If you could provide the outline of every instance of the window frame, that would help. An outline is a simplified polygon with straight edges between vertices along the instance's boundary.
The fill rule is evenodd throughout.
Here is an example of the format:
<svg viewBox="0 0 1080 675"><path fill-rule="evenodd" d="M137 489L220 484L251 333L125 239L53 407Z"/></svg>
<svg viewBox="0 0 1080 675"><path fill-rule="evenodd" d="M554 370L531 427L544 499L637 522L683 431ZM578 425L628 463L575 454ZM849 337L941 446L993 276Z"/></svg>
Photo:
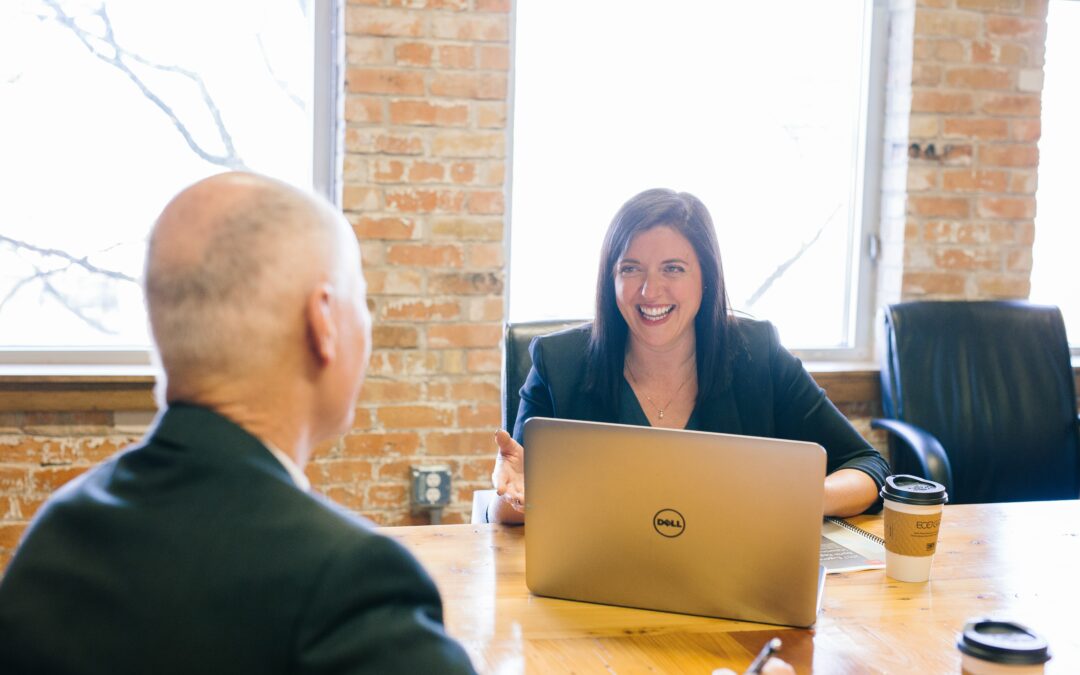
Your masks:
<svg viewBox="0 0 1080 675"><path fill-rule="evenodd" d="M341 205L342 185L344 74L345 61L343 32L345 0L312 0L312 11L309 21L313 34L313 102L311 115L312 151L312 188L337 207ZM141 375L154 373L152 346L142 349L120 348L73 349L35 348L11 349L0 347L0 374L30 375L36 373L48 375L65 374L102 374Z"/></svg>
<svg viewBox="0 0 1080 675"><path fill-rule="evenodd" d="M855 131L860 137L857 149L855 180L862 180L861 189L853 190L854 202L850 211L858 219L849 234L850 257L848 261L849 295L846 322L853 346L828 349L791 349L793 353L804 360L826 364L837 362L849 367L862 366L874 361L874 325L877 316L876 289L884 147L884 134L890 13L887 0L864 0L866 7L864 22L863 71L859 126ZM515 228L512 208L515 105L515 69L511 68L509 84L507 126L507 225L504 243L506 274L509 279L513 262L511 243ZM511 63L516 59L517 17L515 8L511 14ZM508 283L504 302L504 314L509 317L512 285Z"/></svg>

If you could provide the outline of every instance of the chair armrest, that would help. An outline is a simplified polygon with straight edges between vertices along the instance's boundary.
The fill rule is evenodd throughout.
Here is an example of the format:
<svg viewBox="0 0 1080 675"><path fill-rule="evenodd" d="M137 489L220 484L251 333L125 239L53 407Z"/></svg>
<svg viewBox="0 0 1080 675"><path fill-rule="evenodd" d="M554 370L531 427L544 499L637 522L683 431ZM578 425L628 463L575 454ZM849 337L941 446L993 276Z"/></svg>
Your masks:
<svg viewBox="0 0 1080 675"><path fill-rule="evenodd" d="M909 453L919 466L923 477L938 482L945 486L948 493L953 494L953 486L951 464L940 443L933 435L914 425L899 420L878 418L870 420L873 429L885 429L896 437L901 442L894 447L902 448Z"/></svg>

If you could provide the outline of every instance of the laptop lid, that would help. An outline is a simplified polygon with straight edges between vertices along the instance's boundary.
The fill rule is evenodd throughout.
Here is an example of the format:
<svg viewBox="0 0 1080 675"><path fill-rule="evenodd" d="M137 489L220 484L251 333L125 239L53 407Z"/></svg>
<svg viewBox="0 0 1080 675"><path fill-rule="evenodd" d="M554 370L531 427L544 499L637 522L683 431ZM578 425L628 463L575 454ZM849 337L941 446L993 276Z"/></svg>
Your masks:
<svg viewBox="0 0 1080 675"><path fill-rule="evenodd" d="M531 418L524 427L526 498L526 583L533 593L550 597L804 627L815 623L823 579L819 562L826 454L822 447L813 443L703 432L540 418Z"/></svg>

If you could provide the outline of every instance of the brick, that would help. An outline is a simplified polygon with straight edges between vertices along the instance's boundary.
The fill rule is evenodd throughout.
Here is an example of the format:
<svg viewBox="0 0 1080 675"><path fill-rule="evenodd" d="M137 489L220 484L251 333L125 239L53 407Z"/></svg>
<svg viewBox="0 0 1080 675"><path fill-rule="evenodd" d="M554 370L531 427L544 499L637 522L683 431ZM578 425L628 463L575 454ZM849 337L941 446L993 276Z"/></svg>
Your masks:
<svg viewBox="0 0 1080 675"><path fill-rule="evenodd" d="M51 494L68 482L84 473L92 467L85 465L80 466L54 466L31 469L30 481L34 491Z"/></svg>
<svg viewBox="0 0 1080 675"><path fill-rule="evenodd" d="M1001 144L997 145L986 145L979 148L979 163L985 166L1012 167L1037 167L1039 158L1038 146L1030 144Z"/></svg>
<svg viewBox="0 0 1080 675"><path fill-rule="evenodd" d="M0 523L0 549L9 549L14 550L18 545L27 525L24 523Z"/></svg>
<svg viewBox="0 0 1080 675"><path fill-rule="evenodd" d="M406 485L402 484L377 484L369 487L366 493L365 502L369 508L388 507L400 507L408 504L408 491Z"/></svg>
<svg viewBox="0 0 1080 675"><path fill-rule="evenodd" d="M934 258L935 268L941 270L993 270L1000 268L1000 256L996 249L972 248L947 248L936 251Z"/></svg>
<svg viewBox="0 0 1080 675"><path fill-rule="evenodd" d="M937 188L939 169L933 168L911 167L907 173L907 180L906 187L909 192L916 192L933 190Z"/></svg>
<svg viewBox="0 0 1080 675"><path fill-rule="evenodd" d="M414 327L396 325L380 324L372 327L372 339L374 348L399 348L414 349L419 346L418 330Z"/></svg>
<svg viewBox="0 0 1080 675"><path fill-rule="evenodd" d="M472 162L455 162L450 165L450 178L453 183L464 184L472 182L476 177L476 165Z"/></svg>
<svg viewBox="0 0 1080 675"><path fill-rule="evenodd" d="M977 36L980 28L980 18L973 15L957 13L918 10L915 17L915 35L924 36L938 36L952 38L962 37L973 38Z"/></svg>
<svg viewBox="0 0 1080 675"><path fill-rule="evenodd" d="M415 270L391 269L377 269L365 266L364 273L369 293L383 295L415 295L423 292L423 275Z"/></svg>
<svg viewBox="0 0 1080 675"><path fill-rule="evenodd" d="M350 456L386 456L409 455L415 454L420 446L420 438L418 434L397 432L393 433L362 432L346 435L344 439L343 453Z"/></svg>
<svg viewBox="0 0 1080 675"><path fill-rule="evenodd" d="M411 163L408 169L408 180L412 183L437 182L444 182L445 167L440 163L421 161Z"/></svg>
<svg viewBox="0 0 1080 675"><path fill-rule="evenodd" d="M501 218L481 217L442 217L431 219L430 224L432 237L438 239L496 241L501 241L503 237L503 223Z"/></svg>
<svg viewBox="0 0 1080 675"><path fill-rule="evenodd" d="M473 72L465 73L437 72L432 78L430 85L431 95L456 98L504 100L507 94L507 79L505 74L489 72L477 73Z"/></svg>
<svg viewBox="0 0 1080 675"><path fill-rule="evenodd" d="M949 242L954 241L954 234L956 230L956 223L949 221L928 221L922 224L922 235L921 239L926 242L934 243L941 242Z"/></svg>
<svg viewBox="0 0 1080 675"><path fill-rule="evenodd" d="M980 106L980 111L993 115L1032 117L1041 117L1041 97L1037 94L1018 94L1016 95L997 95L984 98Z"/></svg>
<svg viewBox="0 0 1080 675"><path fill-rule="evenodd" d="M501 403L501 388L499 384L494 382L474 381L456 381L450 383L450 395L453 399L461 401L470 401L492 403Z"/></svg>
<svg viewBox="0 0 1080 675"><path fill-rule="evenodd" d="M365 38L350 36L346 38L346 61L348 65L384 65L390 63L387 55L389 51L389 42L382 38L365 37Z"/></svg>
<svg viewBox="0 0 1080 675"><path fill-rule="evenodd" d="M395 46L394 53L395 62L399 65L416 66L426 67L431 65L433 60L434 49L432 45L425 43L410 42L408 43L401 43Z"/></svg>
<svg viewBox="0 0 1080 675"><path fill-rule="evenodd" d="M475 10L479 12L496 12L509 13L511 6L511 0L476 0Z"/></svg>
<svg viewBox="0 0 1080 675"><path fill-rule="evenodd" d="M489 455L491 464L487 472L488 479L493 469L493 461L497 451L497 446L494 439L494 431L499 427L495 426L490 432L436 432L428 433L425 438L426 449L429 454L440 455Z"/></svg>
<svg viewBox="0 0 1080 675"><path fill-rule="evenodd" d="M948 144L942 149L943 157L942 162L947 166L967 166L971 164L973 149L971 145Z"/></svg>
<svg viewBox="0 0 1080 675"><path fill-rule="evenodd" d="M505 263L505 251L503 243L481 243L477 244L469 244L465 247L466 259L466 265L471 269L478 269L487 268L502 269Z"/></svg>
<svg viewBox="0 0 1080 675"><path fill-rule="evenodd" d="M468 123L468 106L464 104L443 104L435 103L424 100L392 100L389 104L389 118L392 124L417 125L462 126Z"/></svg>
<svg viewBox="0 0 1080 675"><path fill-rule="evenodd" d="M380 206L380 191L373 188L363 187L352 185L347 185L343 187L342 204L344 210L377 210Z"/></svg>
<svg viewBox="0 0 1080 675"><path fill-rule="evenodd" d="M368 368L368 373L373 376L388 377L404 377L425 376L441 372L442 361L438 352L420 351L383 351L372 354L372 364Z"/></svg>
<svg viewBox="0 0 1080 675"><path fill-rule="evenodd" d="M1008 175L1005 171L976 170L948 170L943 173L943 188L948 191L971 192L1005 192L1008 184Z"/></svg>
<svg viewBox="0 0 1080 675"><path fill-rule="evenodd" d="M481 297L483 298L472 298L467 301L468 306L467 317L468 321L481 322L487 322L496 321L502 323L505 316L505 304L502 298Z"/></svg>
<svg viewBox="0 0 1080 675"><path fill-rule="evenodd" d="M946 84L952 87L974 89L1006 89L1014 87L1014 80L1013 71L1007 69L985 68L953 68L946 72L945 79Z"/></svg>
<svg viewBox="0 0 1080 675"><path fill-rule="evenodd" d="M461 309L458 301L448 300L413 299L391 301L384 304L380 313L380 318L391 320L434 321L445 320L453 320L459 318L461 314Z"/></svg>
<svg viewBox="0 0 1080 675"><path fill-rule="evenodd" d="M1018 72L1017 90L1024 92L1040 93L1043 89L1044 83L1044 71L1041 69L1024 69Z"/></svg>
<svg viewBox="0 0 1080 675"><path fill-rule="evenodd" d="M497 347L501 343L502 337L502 326L498 324L476 324L458 323L456 324L439 324L430 326L427 331L427 345L429 349L464 348L474 347L487 348Z"/></svg>
<svg viewBox="0 0 1080 675"><path fill-rule="evenodd" d="M1000 15L991 15L986 17L985 22L987 35L993 38L1000 38L1017 40L1022 39L1036 39L1042 41L1045 37L1046 23L1040 19Z"/></svg>
<svg viewBox="0 0 1080 675"><path fill-rule="evenodd" d="M966 49L964 43L956 40L937 40L933 42L933 55L938 61L947 62L961 62L967 59Z"/></svg>
<svg viewBox="0 0 1080 675"><path fill-rule="evenodd" d="M507 41L509 34L508 19L504 16L489 16L474 14L466 15L433 15L430 28L432 36L442 39L473 41L496 41L503 42Z"/></svg>
<svg viewBox="0 0 1080 675"><path fill-rule="evenodd" d="M373 178L374 182L401 182L404 175L404 164L399 160L379 160L374 163Z"/></svg>
<svg viewBox="0 0 1080 675"><path fill-rule="evenodd" d="M925 216L954 217L968 217L970 209L970 202L968 198L960 197L947 197L920 196L908 198L908 211L914 215Z"/></svg>
<svg viewBox="0 0 1080 675"><path fill-rule="evenodd" d="M430 268L461 267L464 261L464 256L460 245L452 244L401 244L389 247L387 254L387 261L393 264L410 265Z"/></svg>
<svg viewBox="0 0 1080 675"><path fill-rule="evenodd" d="M475 62L475 57L476 51L474 47L465 45L440 45L438 52L438 56L440 67L447 69L473 69Z"/></svg>
<svg viewBox="0 0 1080 675"><path fill-rule="evenodd" d="M974 111L974 98L970 93L960 92L945 92L934 90L918 90L913 92L912 97L911 109L913 113L923 112L928 113L932 112L939 113L968 113Z"/></svg>
<svg viewBox="0 0 1080 675"><path fill-rule="evenodd" d="M346 12L346 33L353 35L364 35L410 37L420 36L423 32L423 24L424 14L407 10L366 8L366 9Z"/></svg>
<svg viewBox="0 0 1080 675"><path fill-rule="evenodd" d="M365 382L360 400L360 404L369 404L378 405L388 402L408 402L417 401L422 398L422 387L417 383L398 380L390 380L378 378L368 378Z"/></svg>
<svg viewBox="0 0 1080 675"><path fill-rule="evenodd" d="M481 182L488 185L501 186L505 183L505 164L501 161L494 162L486 162L485 169Z"/></svg>
<svg viewBox="0 0 1080 675"><path fill-rule="evenodd" d="M909 136L913 139L933 139L937 137L939 133L939 115L933 114L912 114L909 120Z"/></svg>
<svg viewBox="0 0 1080 675"><path fill-rule="evenodd" d="M31 483L29 473L27 468L19 467L4 467L0 466L0 493L26 492L31 490Z"/></svg>
<svg viewBox="0 0 1080 675"><path fill-rule="evenodd" d="M474 191L469 193L468 200L467 209L469 213L480 214L489 214L498 215L504 213L505 207L503 193L500 191Z"/></svg>
<svg viewBox="0 0 1080 675"><path fill-rule="evenodd" d="M372 238L377 239L402 240L415 239L419 234L416 222L410 219L395 217L382 217L360 216L352 219L354 232L362 239Z"/></svg>
<svg viewBox="0 0 1080 675"><path fill-rule="evenodd" d="M1032 269L1032 265L1033 261L1031 248L1026 247L1021 249L1016 249L1008 251L1006 258L1006 269L1009 271L1030 273Z"/></svg>
<svg viewBox="0 0 1080 675"><path fill-rule="evenodd" d="M466 367L469 372L478 374L485 373L497 373L501 372L502 362L502 357L501 350L497 349L474 349L468 351L466 357Z"/></svg>
<svg viewBox="0 0 1080 675"><path fill-rule="evenodd" d="M965 275L939 272L908 272L903 275L902 282L902 297L949 296L955 296L963 292L965 284Z"/></svg>
<svg viewBox="0 0 1080 675"><path fill-rule="evenodd" d="M1014 13L1019 12L1022 7L1022 0L956 0L956 5L957 9L964 9L975 10L983 12Z"/></svg>
<svg viewBox="0 0 1080 675"><path fill-rule="evenodd" d="M410 406L381 406L376 413L379 423L390 429L413 428L444 428L452 425L454 421L453 410L443 407L419 405Z"/></svg>
<svg viewBox="0 0 1080 675"><path fill-rule="evenodd" d="M485 157L503 157L505 153L505 135L498 132L466 131L446 131L435 134L432 144L432 153L437 156L470 158Z"/></svg>
<svg viewBox="0 0 1080 675"><path fill-rule="evenodd" d="M1023 7L1023 13L1027 16L1039 18L1045 20L1047 16L1048 10L1049 0L1024 0Z"/></svg>
<svg viewBox="0 0 1080 675"><path fill-rule="evenodd" d="M326 460L309 464L307 474L313 484L324 485L333 485L353 483L370 480L372 476L372 464L368 459L342 459Z"/></svg>
<svg viewBox="0 0 1080 675"><path fill-rule="evenodd" d="M496 128L505 128L507 116L507 107L505 103L501 102L479 102L475 104L476 114L476 123L478 127L483 129Z"/></svg>
<svg viewBox="0 0 1080 675"><path fill-rule="evenodd" d="M993 298L1008 299L1026 299L1030 293L1030 281L1027 275L1018 276L1002 275L983 275L977 278L977 288L979 297L989 299Z"/></svg>
<svg viewBox="0 0 1080 675"><path fill-rule="evenodd" d="M480 69L497 70L508 70L510 66L510 61L509 48L504 45L481 45L478 50L478 66Z"/></svg>
<svg viewBox="0 0 1080 675"><path fill-rule="evenodd" d="M976 209L978 216L986 218L1023 219L1029 219L1035 217L1036 202L1034 197L982 197L978 200Z"/></svg>
<svg viewBox="0 0 1080 675"><path fill-rule="evenodd" d="M1010 181L1009 192L1021 194L1035 194L1036 192L1038 183L1037 178L1037 172L1033 171L1013 171Z"/></svg>
<svg viewBox="0 0 1080 675"><path fill-rule="evenodd" d="M356 123L381 123L383 120L383 104L382 99L358 96L347 96L345 104L345 117L349 122Z"/></svg>
<svg viewBox="0 0 1080 675"><path fill-rule="evenodd" d="M464 205L465 197L464 193L454 191L404 188L387 190L385 197L388 209L406 212L431 213L437 210L454 212L461 211Z"/></svg>
<svg viewBox="0 0 1080 675"><path fill-rule="evenodd" d="M943 135L948 138L964 138L984 140L999 140L1007 138L1009 124L1007 120L994 118L975 118L965 117L963 118L946 118L943 122Z"/></svg>
<svg viewBox="0 0 1080 675"><path fill-rule="evenodd" d="M933 86L938 84L941 79L942 69L939 65L926 63L915 63L912 68L911 84L918 86Z"/></svg>
<svg viewBox="0 0 1080 675"><path fill-rule="evenodd" d="M457 411L458 421L461 428L475 428L479 427L495 429L501 424L502 418L501 405L486 404L469 406L460 406Z"/></svg>
<svg viewBox="0 0 1080 675"><path fill-rule="evenodd" d="M346 72L346 88L349 93L416 95L424 95L424 75L418 72L389 69L359 68L349 68Z"/></svg>
<svg viewBox="0 0 1080 675"><path fill-rule="evenodd" d="M494 272L457 272L434 274L429 276L428 289L430 293L452 295L489 295L502 294L504 287L503 274Z"/></svg>

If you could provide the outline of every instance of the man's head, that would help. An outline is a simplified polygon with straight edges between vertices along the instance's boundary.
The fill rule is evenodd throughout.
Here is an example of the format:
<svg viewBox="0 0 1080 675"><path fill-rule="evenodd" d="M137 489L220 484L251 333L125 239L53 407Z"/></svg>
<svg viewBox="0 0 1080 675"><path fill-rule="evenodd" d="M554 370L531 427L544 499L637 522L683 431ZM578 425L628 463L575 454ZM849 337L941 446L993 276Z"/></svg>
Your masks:
<svg viewBox="0 0 1080 675"><path fill-rule="evenodd" d="M178 194L164 209L151 233L145 271L146 302L155 343L167 380L165 400L224 405L253 402L227 399L239 397L303 403L305 423L320 438L344 431L349 427L370 351L370 327L357 242L347 223L329 204L281 182L252 174L226 173L200 181Z"/></svg>

